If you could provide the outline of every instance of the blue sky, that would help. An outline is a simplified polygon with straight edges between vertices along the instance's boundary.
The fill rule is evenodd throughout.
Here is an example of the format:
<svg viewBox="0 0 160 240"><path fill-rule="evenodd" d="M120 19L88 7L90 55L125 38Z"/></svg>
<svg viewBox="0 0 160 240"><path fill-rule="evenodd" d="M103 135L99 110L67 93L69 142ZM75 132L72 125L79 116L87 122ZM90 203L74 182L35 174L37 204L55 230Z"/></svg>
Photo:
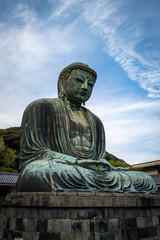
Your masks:
<svg viewBox="0 0 160 240"><path fill-rule="evenodd" d="M36 99L46 97L57 97L57 81L59 73L64 67L73 62L80 61L88 64L97 72L98 78L91 98L85 105L100 118L104 124L106 135L106 150L131 164L160 159L160 28L160 0L154 0L58 0L33 0L1 0L0 5L0 107L0 128L20 126L22 115L25 108L30 102Z"/></svg>

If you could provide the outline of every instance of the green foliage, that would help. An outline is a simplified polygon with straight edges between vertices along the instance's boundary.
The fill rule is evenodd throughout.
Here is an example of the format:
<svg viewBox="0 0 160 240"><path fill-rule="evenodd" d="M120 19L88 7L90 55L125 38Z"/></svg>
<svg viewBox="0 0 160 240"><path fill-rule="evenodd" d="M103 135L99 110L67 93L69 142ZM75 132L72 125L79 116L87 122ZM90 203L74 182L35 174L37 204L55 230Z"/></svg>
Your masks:
<svg viewBox="0 0 160 240"><path fill-rule="evenodd" d="M110 160L108 161L112 166L117 167L121 167L128 168L130 165L124 162L120 161L116 161L116 163L114 160Z"/></svg>
<svg viewBox="0 0 160 240"><path fill-rule="evenodd" d="M16 150L9 148L5 145L2 135L0 138L0 169L7 168L15 168L16 166L16 161L15 161L18 157L16 153Z"/></svg>
<svg viewBox="0 0 160 240"><path fill-rule="evenodd" d="M130 166L129 169L129 170L134 171L143 171L142 168L134 167Z"/></svg>
<svg viewBox="0 0 160 240"><path fill-rule="evenodd" d="M6 146L15 150L18 152L19 152L20 138L20 128L18 127L13 127L5 129L0 129L0 136L3 136L3 140L4 140Z"/></svg>
<svg viewBox="0 0 160 240"><path fill-rule="evenodd" d="M10 163L10 167L15 169L18 170L19 168L19 157L20 139L20 128L18 127L13 127L5 129L0 129L0 137L3 137L4 144L6 149L5 158L5 160L7 156L8 160L8 161L12 161ZM2 167L1 155L3 155L1 150L0 159L0 167ZM13 163L12 159L14 158L14 164L11 163ZM4 156L3 159L4 161Z"/></svg>
<svg viewBox="0 0 160 240"><path fill-rule="evenodd" d="M0 138L0 159L2 157L4 152L6 148L2 135Z"/></svg>
<svg viewBox="0 0 160 240"><path fill-rule="evenodd" d="M5 172L12 172L17 173L18 171L18 170L10 168L0 168L0 171Z"/></svg>

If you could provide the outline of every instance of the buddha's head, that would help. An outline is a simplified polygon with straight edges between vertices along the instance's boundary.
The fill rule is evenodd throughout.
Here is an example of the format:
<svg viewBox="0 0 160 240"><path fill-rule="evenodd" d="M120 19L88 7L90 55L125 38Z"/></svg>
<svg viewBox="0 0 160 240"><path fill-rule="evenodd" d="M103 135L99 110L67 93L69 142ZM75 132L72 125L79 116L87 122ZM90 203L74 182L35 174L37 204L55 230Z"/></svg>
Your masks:
<svg viewBox="0 0 160 240"><path fill-rule="evenodd" d="M59 76L58 83L58 97L62 99L63 101L66 97L68 100L72 100L79 103L84 103L90 98L92 91L94 85L97 77L97 73L86 64L78 62L76 62L71 64L62 70Z"/></svg>

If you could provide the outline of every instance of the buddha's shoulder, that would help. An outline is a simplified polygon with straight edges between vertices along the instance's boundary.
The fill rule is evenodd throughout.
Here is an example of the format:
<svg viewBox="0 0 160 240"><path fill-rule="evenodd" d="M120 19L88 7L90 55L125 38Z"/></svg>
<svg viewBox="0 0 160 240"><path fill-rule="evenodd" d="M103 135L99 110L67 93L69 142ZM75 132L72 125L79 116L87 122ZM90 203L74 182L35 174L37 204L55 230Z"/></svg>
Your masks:
<svg viewBox="0 0 160 240"><path fill-rule="evenodd" d="M26 110L33 108L37 107L35 108L46 106L55 106L60 104L60 100L57 98L40 98L42 99L38 99L30 103L26 108Z"/></svg>

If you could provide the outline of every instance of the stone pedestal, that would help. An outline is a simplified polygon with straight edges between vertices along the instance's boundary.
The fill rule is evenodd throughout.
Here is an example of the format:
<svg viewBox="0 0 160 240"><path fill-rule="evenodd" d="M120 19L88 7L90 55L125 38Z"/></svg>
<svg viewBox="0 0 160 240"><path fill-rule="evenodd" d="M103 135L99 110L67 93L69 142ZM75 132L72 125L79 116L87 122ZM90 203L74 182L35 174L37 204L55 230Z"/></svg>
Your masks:
<svg viewBox="0 0 160 240"><path fill-rule="evenodd" d="M0 215L0 239L7 240L58 240L141 240L149 240L160 239L160 195L154 195L109 193L99 192L95 193L85 192L69 192L37 193L31 193L16 193L8 194L3 202Z"/></svg>

